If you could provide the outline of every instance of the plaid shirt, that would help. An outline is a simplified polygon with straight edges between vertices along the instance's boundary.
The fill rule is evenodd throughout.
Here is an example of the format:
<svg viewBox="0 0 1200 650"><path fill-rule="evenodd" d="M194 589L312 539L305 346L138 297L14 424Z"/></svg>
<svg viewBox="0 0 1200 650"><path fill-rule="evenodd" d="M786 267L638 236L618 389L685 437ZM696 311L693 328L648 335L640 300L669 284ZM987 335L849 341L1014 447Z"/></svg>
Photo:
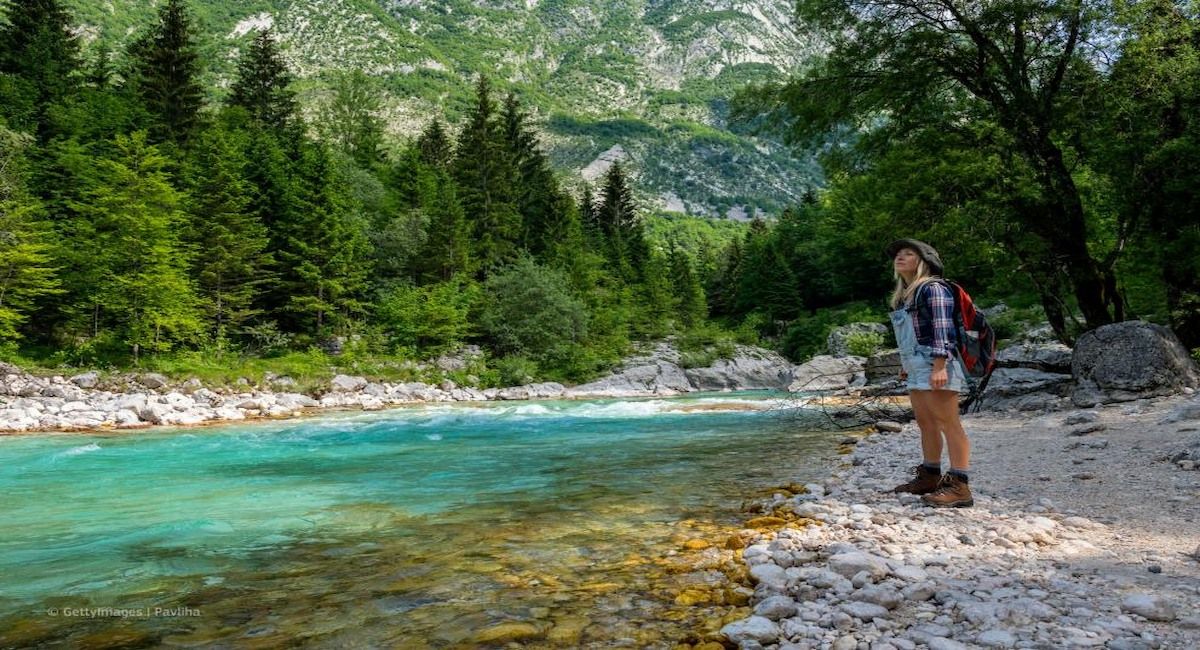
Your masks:
<svg viewBox="0 0 1200 650"><path fill-rule="evenodd" d="M913 315L913 321L918 343L931 346L931 355L935 357L950 357L955 349L957 341L954 319L954 299L946 285L940 282L928 282L918 289L915 300L918 304L924 299L932 315L931 322L926 322L916 304L908 307Z"/></svg>

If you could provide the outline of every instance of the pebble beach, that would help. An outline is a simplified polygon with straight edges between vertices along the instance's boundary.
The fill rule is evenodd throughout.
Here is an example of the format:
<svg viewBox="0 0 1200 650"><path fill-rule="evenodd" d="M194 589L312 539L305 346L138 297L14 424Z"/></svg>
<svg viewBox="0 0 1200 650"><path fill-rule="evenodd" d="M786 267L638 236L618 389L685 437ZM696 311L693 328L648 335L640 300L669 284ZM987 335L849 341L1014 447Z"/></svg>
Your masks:
<svg viewBox="0 0 1200 650"><path fill-rule="evenodd" d="M973 444L973 508L943 510L927 507L915 496L890 494L890 488L908 478L909 468L919 460L919 434L911 423L896 433L875 432L865 435L830 470L830 478L795 495L778 493L761 508L792 513L796 519L773 530L753 532L741 554L753 584L752 615L724 626L720 632L740 648L867 650L989 648L1200 648L1200 475L1179 441L1197 437L1197 398L1180 396L1064 412L971 416L964 420Z"/></svg>

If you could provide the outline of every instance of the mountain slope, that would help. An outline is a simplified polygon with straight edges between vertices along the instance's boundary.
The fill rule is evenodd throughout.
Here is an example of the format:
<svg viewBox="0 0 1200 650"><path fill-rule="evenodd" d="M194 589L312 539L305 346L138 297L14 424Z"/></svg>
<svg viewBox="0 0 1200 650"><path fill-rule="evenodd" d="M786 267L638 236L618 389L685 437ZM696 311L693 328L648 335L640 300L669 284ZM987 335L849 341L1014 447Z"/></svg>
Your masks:
<svg viewBox="0 0 1200 650"><path fill-rule="evenodd" d="M739 86L755 80L774 77L803 63L815 47L791 32L789 0L744 1L738 0L439 0L192 0L190 4L204 33L204 46L218 89L227 83L237 49L257 28L271 27L278 35L310 105L318 100L325 85L323 73L359 68L378 78L388 94L385 119L396 136L415 134L433 114L444 113L453 121L469 105L474 76L487 73L502 88L514 89L538 113L554 163L572 178L595 178L614 160L627 161L648 204L666 209L704 215L743 215L756 209L771 213L800 197L818 175L816 165L775 143L736 133L727 124L727 100ZM154 16L152 4L142 0L72 0L87 36L122 43Z"/></svg>

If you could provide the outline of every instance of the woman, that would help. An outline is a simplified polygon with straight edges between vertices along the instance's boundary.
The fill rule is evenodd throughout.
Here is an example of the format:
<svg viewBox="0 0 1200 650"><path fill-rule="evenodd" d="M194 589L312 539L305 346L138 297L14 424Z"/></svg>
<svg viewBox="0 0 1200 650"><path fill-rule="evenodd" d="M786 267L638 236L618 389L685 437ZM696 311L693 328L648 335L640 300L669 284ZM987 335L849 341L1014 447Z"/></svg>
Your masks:
<svg viewBox="0 0 1200 650"><path fill-rule="evenodd" d="M925 502L936 507L971 507L973 503L969 482L970 445L959 416L958 394L967 390L965 369L957 353L953 297L948 286L940 281L943 270L941 258L932 246L918 240L904 239L889 244L887 251L892 260L896 284L891 300L891 319L901 357L902 369L901 378L906 384L921 436L923 463L915 467L913 479L893 489L895 493L906 492L922 495ZM944 476L941 471L943 437L949 450L950 469Z"/></svg>

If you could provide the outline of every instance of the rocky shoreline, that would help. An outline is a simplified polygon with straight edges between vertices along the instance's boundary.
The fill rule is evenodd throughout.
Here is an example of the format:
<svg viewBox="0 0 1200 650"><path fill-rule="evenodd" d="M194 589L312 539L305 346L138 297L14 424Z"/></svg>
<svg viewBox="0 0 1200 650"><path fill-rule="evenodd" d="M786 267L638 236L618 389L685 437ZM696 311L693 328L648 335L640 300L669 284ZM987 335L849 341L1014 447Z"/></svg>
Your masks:
<svg viewBox="0 0 1200 650"><path fill-rule="evenodd" d="M660 342L645 352L627 359L615 373L594 382L572 387L550 381L510 387L480 389L445 380L436 385L419 382L393 383L369 381L366 377L338 375L311 395L294 391L295 381L287 377L271 377L266 385L211 388L194 379L176 383L159 374L145 373L108 379L93 371L71 376L36 377L10 364L0 364L0 433L141 429L154 426L193 426L268 418L286 418L313 414L325 410L359 409L369 411L412 404L509 400L663 397L702 391L787 390L805 370L770 350L739 345L732 359L718 359L706 367L684 368L680 352L668 342Z"/></svg>
<svg viewBox="0 0 1200 650"><path fill-rule="evenodd" d="M826 480L797 495L779 493L760 507L794 520L770 530L742 530L747 546L741 554L754 586L751 615L722 627L723 640L745 650L780 649L891 650L981 648L1111 648L1120 650L1200 647L1200 472L1175 457L1190 435L1200 452L1200 397L1176 396L1064 413L972 416L964 421L975 446L975 508L942 510L926 507L915 496L890 494L889 488L903 481L919 455L919 435L911 424L898 433L876 432L863 437Z"/></svg>

